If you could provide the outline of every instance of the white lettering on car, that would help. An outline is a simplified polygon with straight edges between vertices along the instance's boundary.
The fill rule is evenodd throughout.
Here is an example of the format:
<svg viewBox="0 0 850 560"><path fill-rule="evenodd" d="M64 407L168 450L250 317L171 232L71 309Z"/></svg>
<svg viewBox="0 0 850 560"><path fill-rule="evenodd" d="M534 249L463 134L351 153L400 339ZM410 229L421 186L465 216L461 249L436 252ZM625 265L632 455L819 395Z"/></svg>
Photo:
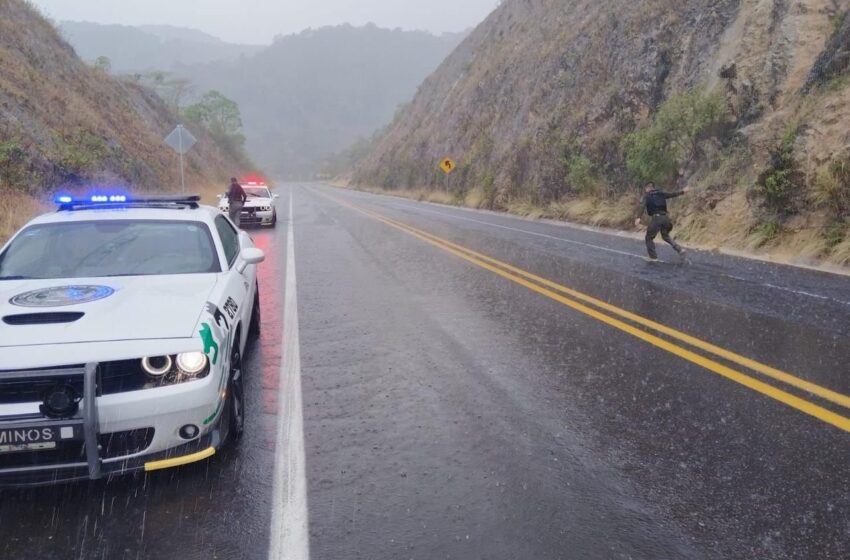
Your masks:
<svg viewBox="0 0 850 560"><path fill-rule="evenodd" d="M0 444L25 443L47 441L45 442L53 441L54 437L54 433L52 429L48 428L39 429L33 428L28 429L23 429L0 431Z"/></svg>

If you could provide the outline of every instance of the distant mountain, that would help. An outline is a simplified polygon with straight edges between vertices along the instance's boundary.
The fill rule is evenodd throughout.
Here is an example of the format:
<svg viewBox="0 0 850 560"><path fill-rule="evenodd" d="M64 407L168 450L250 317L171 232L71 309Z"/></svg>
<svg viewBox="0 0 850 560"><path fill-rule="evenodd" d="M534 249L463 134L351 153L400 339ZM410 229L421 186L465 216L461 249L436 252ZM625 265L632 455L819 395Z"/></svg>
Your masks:
<svg viewBox="0 0 850 560"><path fill-rule="evenodd" d="M361 28L347 25L317 29L278 38L268 47L230 45L201 32L163 26L130 27L65 22L62 29L81 57L91 61L102 55L110 58L113 72L121 73L165 70L193 81L196 96L213 89L238 102L242 112L248 150L254 160L279 176L302 177L314 175L327 158L389 123L400 105L412 99L419 85L463 39L464 34L433 35L428 33L381 29L371 24Z"/></svg>
<svg viewBox="0 0 850 560"><path fill-rule="evenodd" d="M59 25L60 31L74 47L78 55L85 61L92 62L100 56L109 57L114 73L141 73L154 70L169 71L179 65L200 64L218 61L233 61L260 51L263 46L230 44L198 30L170 26L152 25L137 27L118 25L107 25L85 22L65 22Z"/></svg>

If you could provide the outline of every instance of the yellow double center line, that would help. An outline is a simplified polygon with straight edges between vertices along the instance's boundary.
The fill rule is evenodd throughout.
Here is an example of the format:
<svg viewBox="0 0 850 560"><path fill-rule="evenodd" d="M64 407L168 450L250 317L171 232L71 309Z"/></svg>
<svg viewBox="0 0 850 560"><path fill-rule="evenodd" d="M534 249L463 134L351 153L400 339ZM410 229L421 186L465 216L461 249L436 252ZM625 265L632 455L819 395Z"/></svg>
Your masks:
<svg viewBox="0 0 850 560"><path fill-rule="evenodd" d="M634 325L638 325L703 351L840 406L850 409L850 397L720 347L600 300L486 255L480 253L409 225L326 194L318 193L326 198L415 237L469 262L617 329L715 373L843 430L850 432L850 419L809 401L669 341ZM626 323L623 319L635 324Z"/></svg>

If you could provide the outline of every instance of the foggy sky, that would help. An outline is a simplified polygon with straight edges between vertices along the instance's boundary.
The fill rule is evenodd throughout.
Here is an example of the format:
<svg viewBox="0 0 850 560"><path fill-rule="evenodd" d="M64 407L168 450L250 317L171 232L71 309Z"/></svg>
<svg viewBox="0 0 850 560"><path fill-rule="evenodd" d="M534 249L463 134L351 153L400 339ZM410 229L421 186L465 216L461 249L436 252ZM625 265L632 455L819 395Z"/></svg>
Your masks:
<svg viewBox="0 0 850 560"><path fill-rule="evenodd" d="M386 28L422 29L434 32L459 31L478 25L496 6L499 0L149 0L141 1L91 0L32 0L48 16L56 21L70 20L131 25L150 24L167 24L198 29L232 42L249 43L270 43L275 35L295 33L307 28L346 23L361 25L371 22Z"/></svg>

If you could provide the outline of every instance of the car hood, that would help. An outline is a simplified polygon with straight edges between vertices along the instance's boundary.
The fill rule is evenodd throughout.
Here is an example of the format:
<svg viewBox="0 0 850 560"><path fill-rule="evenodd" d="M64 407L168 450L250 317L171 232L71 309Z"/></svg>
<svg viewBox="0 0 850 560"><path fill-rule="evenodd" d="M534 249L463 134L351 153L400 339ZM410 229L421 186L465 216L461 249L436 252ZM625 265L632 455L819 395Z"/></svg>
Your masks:
<svg viewBox="0 0 850 560"><path fill-rule="evenodd" d="M217 281L216 274L193 274L187 275L122 277L64 280L12 280L0 281L0 347L138 340L184 338L192 338L198 320ZM91 301L66 305L40 305L36 307L24 307L11 302L22 294L69 286L91 286L99 289L80 289L73 292L84 296L95 294L103 297ZM35 324L21 316L15 320L14 316L46 313L84 313L74 322ZM60 289L58 293L68 292Z"/></svg>

